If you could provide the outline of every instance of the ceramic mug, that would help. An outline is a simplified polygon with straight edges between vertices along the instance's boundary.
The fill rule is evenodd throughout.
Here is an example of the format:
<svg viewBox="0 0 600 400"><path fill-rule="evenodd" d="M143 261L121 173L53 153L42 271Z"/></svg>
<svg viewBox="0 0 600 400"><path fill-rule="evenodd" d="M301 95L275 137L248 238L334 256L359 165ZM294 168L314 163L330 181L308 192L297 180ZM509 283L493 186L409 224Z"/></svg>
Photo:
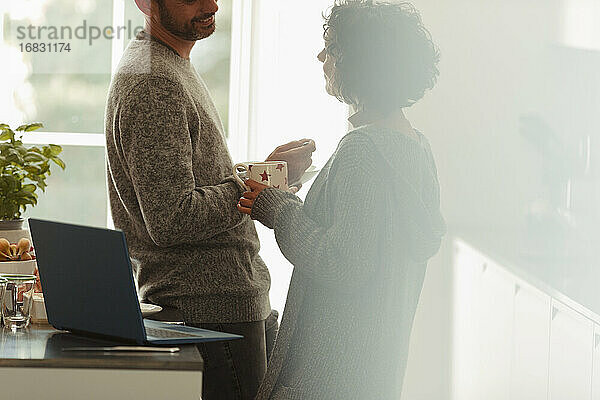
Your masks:
<svg viewBox="0 0 600 400"><path fill-rule="evenodd" d="M288 169L286 161L268 161L266 162L244 162L236 164L233 168L233 173L236 180L243 185L247 187L240 174L244 175L245 179L250 179L271 187L287 191L289 189L288 178Z"/></svg>

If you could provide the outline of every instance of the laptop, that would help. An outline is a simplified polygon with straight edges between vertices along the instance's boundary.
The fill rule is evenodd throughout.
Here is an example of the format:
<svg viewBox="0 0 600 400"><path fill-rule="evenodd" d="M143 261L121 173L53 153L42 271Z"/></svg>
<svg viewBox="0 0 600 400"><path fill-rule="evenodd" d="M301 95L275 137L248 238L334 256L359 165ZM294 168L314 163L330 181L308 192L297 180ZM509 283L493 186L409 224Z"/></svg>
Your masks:
<svg viewBox="0 0 600 400"><path fill-rule="evenodd" d="M43 289L46 309L49 323L57 329L70 331L77 334L103 337L136 344L169 345L237 339L242 336L155 321L142 318L125 237L122 231L76 225L30 218L29 223L38 268Z"/></svg>

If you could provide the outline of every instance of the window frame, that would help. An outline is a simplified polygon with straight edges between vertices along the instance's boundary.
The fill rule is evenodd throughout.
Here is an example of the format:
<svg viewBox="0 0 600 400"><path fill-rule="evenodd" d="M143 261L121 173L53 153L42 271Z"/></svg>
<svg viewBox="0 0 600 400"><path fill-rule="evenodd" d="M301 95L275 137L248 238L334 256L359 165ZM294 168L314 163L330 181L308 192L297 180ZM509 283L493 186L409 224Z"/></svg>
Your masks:
<svg viewBox="0 0 600 400"><path fill-rule="evenodd" d="M25 136L22 140L24 144L47 144L51 143L63 146L72 146L101 147L106 149L105 132L99 133L63 132L45 131L43 132L32 132ZM114 73L124 50L124 37L112 38L111 57L111 73ZM113 11L112 16L112 22L113 26L120 26L124 25L125 19L125 0L112 0ZM106 184L105 190L107 197L106 227L110 228L114 228L110 210L110 203L108 197L108 188ZM4 22L7 12L5 9L0 9L0 43L4 43ZM105 183L107 181L106 170L105 171ZM106 161L106 151L105 149L105 163Z"/></svg>
<svg viewBox="0 0 600 400"><path fill-rule="evenodd" d="M253 2L248 2L241 0L232 0L232 37L230 63L231 67L230 73L229 134L228 144L233 157L241 159L247 158L252 137L248 132L252 125L252 111L248 106L254 90L252 86L253 56L255 56L251 46L255 37L254 28L252 22L256 8ZM28 133L23 139L24 144L45 144L52 143L63 146L101 147L105 149L105 162L107 162L105 133L58 132L50 131ZM112 38L111 55L111 74L114 74L125 49L125 37ZM121 26L125 24L125 0L112 0L112 26ZM106 227L114 228L110 210L110 202L108 196L108 177L106 174L107 213L106 218ZM4 19L8 11L0 6L0 43L4 43Z"/></svg>

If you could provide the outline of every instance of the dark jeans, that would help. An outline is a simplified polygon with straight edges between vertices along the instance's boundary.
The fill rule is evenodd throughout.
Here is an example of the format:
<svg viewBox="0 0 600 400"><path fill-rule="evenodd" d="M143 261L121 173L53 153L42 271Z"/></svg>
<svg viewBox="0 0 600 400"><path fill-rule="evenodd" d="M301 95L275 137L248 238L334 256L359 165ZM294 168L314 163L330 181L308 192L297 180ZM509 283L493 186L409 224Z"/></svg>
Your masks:
<svg viewBox="0 0 600 400"><path fill-rule="evenodd" d="M257 395L258 389L266 371L268 358L273 347L278 329L277 311L273 310L271 314L266 320L262 321L243 323L217 323L194 325L201 328L225 332L244 336L244 338L230 341L212 342L199 344L198 348L204 360L204 366L202 400L252 400Z"/></svg>

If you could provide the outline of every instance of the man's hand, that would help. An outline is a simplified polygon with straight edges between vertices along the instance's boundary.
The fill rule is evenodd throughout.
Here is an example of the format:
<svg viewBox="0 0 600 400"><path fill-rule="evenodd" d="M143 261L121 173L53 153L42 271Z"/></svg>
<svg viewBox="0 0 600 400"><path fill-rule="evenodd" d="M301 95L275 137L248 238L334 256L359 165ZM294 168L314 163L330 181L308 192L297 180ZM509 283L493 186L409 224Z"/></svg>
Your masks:
<svg viewBox="0 0 600 400"><path fill-rule="evenodd" d="M293 141L278 147L270 154L266 161L286 161L288 166L288 178L290 185L300 180L301 177L308 167L312 166L312 153L317 149L314 141L310 139L302 139L297 141Z"/></svg>

